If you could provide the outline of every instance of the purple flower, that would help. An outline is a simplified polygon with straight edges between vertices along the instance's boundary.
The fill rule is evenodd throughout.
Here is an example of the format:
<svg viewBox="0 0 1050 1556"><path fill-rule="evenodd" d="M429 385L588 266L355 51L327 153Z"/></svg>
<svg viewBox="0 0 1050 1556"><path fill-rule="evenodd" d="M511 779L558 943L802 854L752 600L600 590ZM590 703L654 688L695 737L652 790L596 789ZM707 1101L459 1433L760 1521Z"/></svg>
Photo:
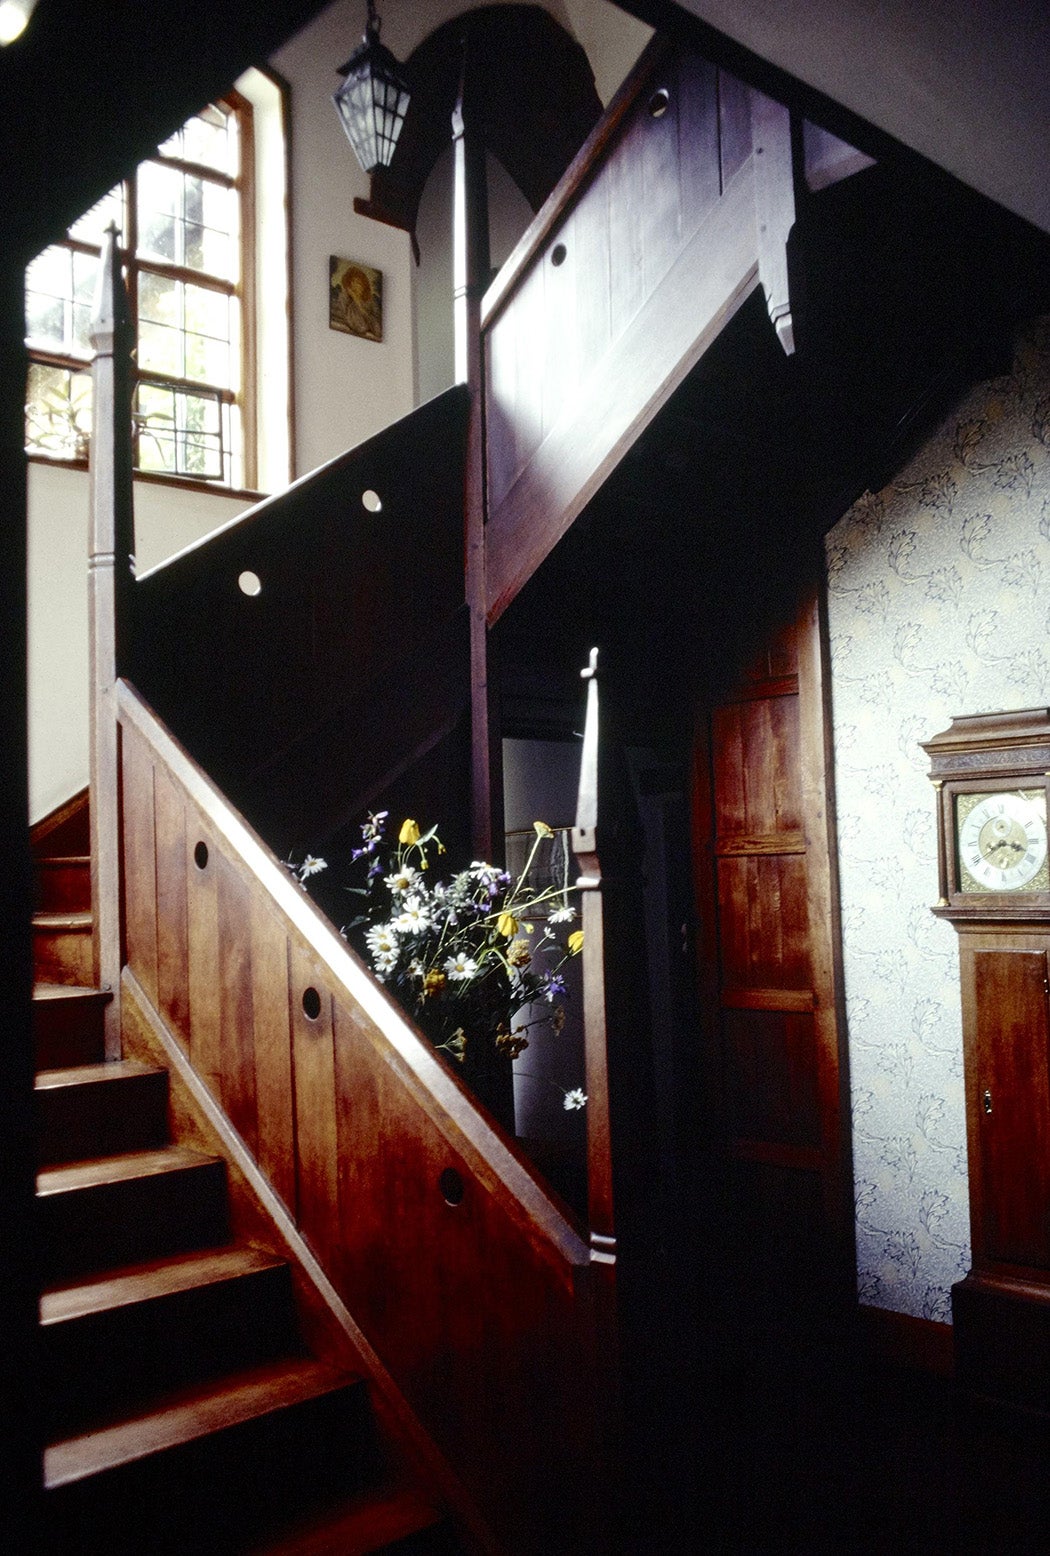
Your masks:
<svg viewBox="0 0 1050 1556"><path fill-rule="evenodd" d="M544 997L551 1003L557 997L566 995L566 985L563 975L556 973L547 973L541 991Z"/></svg>

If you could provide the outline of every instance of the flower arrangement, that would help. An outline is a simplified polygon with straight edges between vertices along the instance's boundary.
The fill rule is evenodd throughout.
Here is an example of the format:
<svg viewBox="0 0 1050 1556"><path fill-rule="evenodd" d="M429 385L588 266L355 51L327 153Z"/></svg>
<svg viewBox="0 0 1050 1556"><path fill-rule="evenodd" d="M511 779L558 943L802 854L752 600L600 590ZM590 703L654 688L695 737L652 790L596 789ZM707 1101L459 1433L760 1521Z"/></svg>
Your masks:
<svg viewBox="0 0 1050 1556"><path fill-rule="evenodd" d="M560 1032L564 1024L565 962L582 950L583 931L570 929L562 942L556 932L577 919L567 886L530 887L529 878L538 847L555 834L544 822L534 822L535 838L518 876L479 860L446 881L430 877L431 857L445 854L435 826L423 833L413 818L404 820L395 843L386 836L387 811L370 814L362 829L362 843L350 856L364 880L345 889L360 900L360 911L341 929L344 936L362 950L376 973L437 1047L463 1063L469 1048L484 1047L513 1060L527 1047L530 1028L545 1024ZM326 861L308 854L301 863L288 865L301 884L327 867ZM562 1093L566 1110L582 1109L587 1099L580 1087Z"/></svg>

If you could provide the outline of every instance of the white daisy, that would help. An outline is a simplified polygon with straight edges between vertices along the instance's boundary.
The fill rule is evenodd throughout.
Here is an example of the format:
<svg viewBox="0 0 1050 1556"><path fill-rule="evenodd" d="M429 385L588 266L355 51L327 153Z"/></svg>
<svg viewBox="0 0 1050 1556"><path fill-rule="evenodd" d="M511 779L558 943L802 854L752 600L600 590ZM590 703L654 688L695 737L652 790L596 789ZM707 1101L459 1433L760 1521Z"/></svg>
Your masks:
<svg viewBox="0 0 1050 1556"><path fill-rule="evenodd" d="M418 896L409 895L404 898L401 911L394 923L394 927L399 933L416 934L420 933L429 927L429 915L427 906Z"/></svg>
<svg viewBox="0 0 1050 1556"><path fill-rule="evenodd" d="M374 958L375 971L381 976L395 970L398 958L398 954L396 950L377 953Z"/></svg>
<svg viewBox="0 0 1050 1556"><path fill-rule="evenodd" d="M576 909L569 904L565 904L549 914L549 922L552 924L566 923L574 921L576 917Z"/></svg>
<svg viewBox="0 0 1050 1556"><path fill-rule="evenodd" d="M393 954L396 958L398 947L397 936L393 925L383 924L369 929L365 937L368 948L374 957Z"/></svg>
<svg viewBox="0 0 1050 1556"><path fill-rule="evenodd" d="M565 1093L563 1101L563 1105L565 1110L569 1111L581 1109L586 1105L587 1097L581 1088L575 1088Z"/></svg>
<svg viewBox="0 0 1050 1556"><path fill-rule="evenodd" d="M391 892L395 894L404 894L410 891L417 878L418 872L414 867L404 865L397 868L390 876L386 877L385 883Z"/></svg>
<svg viewBox="0 0 1050 1556"><path fill-rule="evenodd" d="M475 960L464 952L460 952L447 958L444 964L444 969L450 981L465 981L475 976L478 971L478 966Z"/></svg>
<svg viewBox="0 0 1050 1556"><path fill-rule="evenodd" d="M299 867L299 873L300 879L305 879L327 869L327 864L325 860L308 854Z"/></svg>

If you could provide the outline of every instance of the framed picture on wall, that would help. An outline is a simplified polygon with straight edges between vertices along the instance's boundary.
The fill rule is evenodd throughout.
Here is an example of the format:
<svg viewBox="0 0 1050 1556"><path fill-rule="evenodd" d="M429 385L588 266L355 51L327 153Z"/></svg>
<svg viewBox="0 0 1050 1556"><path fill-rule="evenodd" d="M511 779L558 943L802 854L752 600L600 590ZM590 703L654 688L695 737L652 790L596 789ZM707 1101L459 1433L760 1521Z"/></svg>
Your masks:
<svg viewBox="0 0 1050 1556"><path fill-rule="evenodd" d="M364 339L380 342L382 338L382 272L357 261L331 256L329 280L329 327Z"/></svg>

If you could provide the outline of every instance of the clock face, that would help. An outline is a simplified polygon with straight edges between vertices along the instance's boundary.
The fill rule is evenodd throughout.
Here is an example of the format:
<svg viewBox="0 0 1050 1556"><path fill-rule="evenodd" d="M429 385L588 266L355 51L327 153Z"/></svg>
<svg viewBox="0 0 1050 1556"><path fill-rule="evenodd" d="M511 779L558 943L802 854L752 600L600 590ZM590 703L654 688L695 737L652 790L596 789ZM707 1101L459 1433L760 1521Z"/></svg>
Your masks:
<svg viewBox="0 0 1050 1556"><path fill-rule="evenodd" d="M989 793L961 794L956 796L956 832L960 890L1004 892L1047 888L1047 838L1046 799L1044 790L1014 790Z"/></svg>

